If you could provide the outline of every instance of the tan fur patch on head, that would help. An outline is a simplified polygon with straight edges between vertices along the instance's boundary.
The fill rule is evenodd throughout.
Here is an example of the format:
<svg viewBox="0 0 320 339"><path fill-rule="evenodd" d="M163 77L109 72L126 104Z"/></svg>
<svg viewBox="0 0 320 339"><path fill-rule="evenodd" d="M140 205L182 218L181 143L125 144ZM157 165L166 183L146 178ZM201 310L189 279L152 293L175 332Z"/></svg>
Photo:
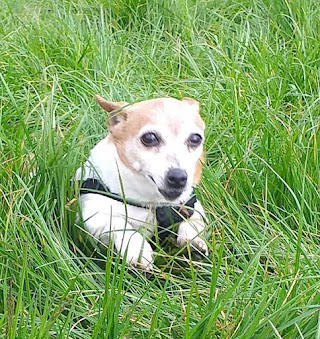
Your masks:
<svg viewBox="0 0 320 339"><path fill-rule="evenodd" d="M121 111L116 112L117 118L118 123L114 124L110 123L110 117L108 120L108 127L110 134L110 139L115 145L117 149L118 154L122 162L129 168L134 171L135 171L131 164L128 160L126 156L126 151L125 147L126 141L132 138L137 136L142 127L152 122L152 118L155 113L154 111L158 105L154 105L152 102L146 101L140 103L134 104L130 106L126 107Z"/></svg>
<svg viewBox="0 0 320 339"><path fill-rule="evenodd" d="M201 177L203 165L205 161L205 151L203 151L201 156L199 160L197 161L196 166L195 172L193 180L193 184L196 185L199 183Z"/></svg>
<svg viewBox="0 0 320 339"><path fill-rule="evenodd" d="M131 107L125 110L127 114L126 121L113 128L109 125L109 128L111 139L117 148L118 154L122 162L129 168L134 171L135 171L130 161L127 159L125 145L126 141L137 136L142 127L148 124L152 121L152 106L148 111L146 107L138 107ZM142 109L141 108L145 108L146 110Z"/></svg>

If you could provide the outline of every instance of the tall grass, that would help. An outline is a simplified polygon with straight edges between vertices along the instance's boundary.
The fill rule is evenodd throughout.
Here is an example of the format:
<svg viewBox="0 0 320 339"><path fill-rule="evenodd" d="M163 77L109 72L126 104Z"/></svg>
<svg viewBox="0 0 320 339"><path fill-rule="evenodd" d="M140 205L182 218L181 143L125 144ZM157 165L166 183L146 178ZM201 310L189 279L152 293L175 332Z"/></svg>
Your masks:
<svg viewBox="0 0 320 339"><path fill-rule="evenodd" d="M0 0L0 155L1 159L0 176L0 337L12 338L320 338L320 270L319 257L320 239L319 102L320 8L315 0L194 1L190 0L156 1L120 0L116 2L99 0L53 1L19 0L15 2ZM84 160L90 148L105 135L105 117L93 100L96 92L112 100L136 101L159 96L194 97L202 102L202 114L207 124L206 135L207 160L198 194L207 211L210 256L192 261L188 250L171 252L171 246L158 251L157 270L149 276L129 268L110 250L96 248L75 218L77 208L77 189L71 179L76 169Z"/></svg>

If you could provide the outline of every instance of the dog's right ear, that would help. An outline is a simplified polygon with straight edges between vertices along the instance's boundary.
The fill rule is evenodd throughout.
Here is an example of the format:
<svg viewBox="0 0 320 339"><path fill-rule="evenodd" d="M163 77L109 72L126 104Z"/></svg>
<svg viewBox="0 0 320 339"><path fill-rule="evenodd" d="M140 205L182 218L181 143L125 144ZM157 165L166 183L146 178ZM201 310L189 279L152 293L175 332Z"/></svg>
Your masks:
<svg viewBox="0 0 320 339"><path fill-rule="evenodd" d="M114 126L121 122L121 121L126 120L127 114L124 110L124 107L128 105L128 103L126 102L114 102L105 100L105 99L98 95L96 95L96 99L99 104L106 112L111 113L108 117L108 123L109 127Z"/></svg>
<svg viewBox="0 0 320 339"><path fill-rule="evenodd" d="M199 111L199 109L200 103L196 100L189 97L185 97L181 99L181 101L185 102L194 107Z"/></svg>

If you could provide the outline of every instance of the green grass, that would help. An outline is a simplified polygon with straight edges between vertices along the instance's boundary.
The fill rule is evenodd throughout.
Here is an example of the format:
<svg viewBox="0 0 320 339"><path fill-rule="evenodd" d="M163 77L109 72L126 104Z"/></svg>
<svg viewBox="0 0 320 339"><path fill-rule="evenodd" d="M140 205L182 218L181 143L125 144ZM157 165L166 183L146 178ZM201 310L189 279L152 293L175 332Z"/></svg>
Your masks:
<svg viewBox="0 0 320 339"><path fill-rule="evenodd" d="M192 1L84 0L70 1L0 0L0 322L0 337L19 338L320 338L320 134L320 39L320 8L317 0ZM80 225L74 227L78 196L71 179L76 169L84 160L89 150L105 133L105 117L93 98L98 93L112 100L134 101L161 96L190 96L202 101L202 114L207 124L206 135L207 160L198 194L207 211L211 253L208 259L191 261L187 252L159 251L158 268L152 276L128 270L114 253L94 251Z"/></svg>

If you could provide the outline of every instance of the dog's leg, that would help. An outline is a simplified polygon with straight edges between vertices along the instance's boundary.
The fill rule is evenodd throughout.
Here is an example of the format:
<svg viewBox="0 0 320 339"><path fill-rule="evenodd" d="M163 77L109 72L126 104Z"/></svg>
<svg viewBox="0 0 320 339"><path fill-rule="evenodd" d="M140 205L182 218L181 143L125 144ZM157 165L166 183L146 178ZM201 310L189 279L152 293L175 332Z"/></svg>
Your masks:
<svg viewBox="0 0 320 339"><path fill-rule="evenodd" d="M197 248L202 252L208 255L208 248L206 242L198 235L203 231L205 227L204 218L204 211L202 205L197 201L195 205L195 211L192 217L186 221L184 221L179 225L177 241L178 245L182 247L188 243L189 243Z"/></svg>
<svg viewBox="0 0 320 339"><path fill-rule="evenodd" d="M153 256L153 251L150 245L144 237L138 231L134 229L127 223L125 229L123 229L124 220L120 218L112 221L114 229L113 234L114 243L117 251L121 253L123 258L126 254L126 259L127 263L134 266L138 266L147 271L151 271L153 267L152 265L153 261L152 254ZM117 227L118 221L122 228L122 229Z"/></svg>
<svg viewBox="0 0 320 339"><path fill-rule="evenodd" d="M127 264L140 267L145 270L149 271L152 270L153 257L152 259L153 251L150 245L142 235L132 227L128 221L121 215L117 214L115 215L107 212L106 210L96 209L97 206L94 206L95 201L88 201L82 205L82 213L83 219L88 230L95 238L100 240L107 245L112 240L117 251L124 257L126 256L126 260ZM92 213L95 209L96 213Z"/></svg>

